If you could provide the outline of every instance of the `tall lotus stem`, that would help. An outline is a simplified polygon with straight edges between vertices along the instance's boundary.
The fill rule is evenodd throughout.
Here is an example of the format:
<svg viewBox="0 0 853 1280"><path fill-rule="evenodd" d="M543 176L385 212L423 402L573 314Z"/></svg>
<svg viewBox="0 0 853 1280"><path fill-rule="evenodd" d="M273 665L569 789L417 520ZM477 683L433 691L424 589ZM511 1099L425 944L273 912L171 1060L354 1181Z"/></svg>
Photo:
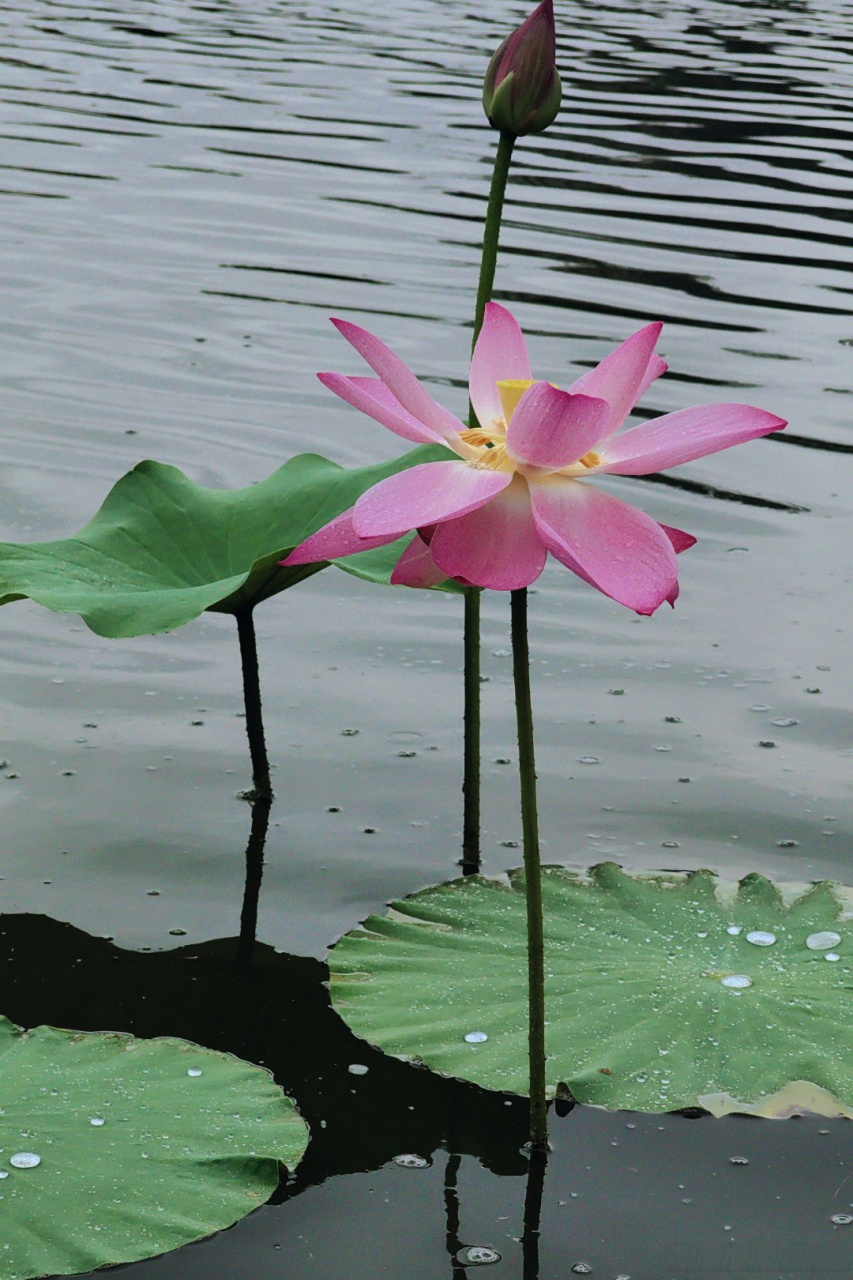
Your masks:
<svg viewBox="0 0 853 1280"><path fill-rule="evenodd" d="M532 707L530 691L527 619L527 588L511 592L511 626L515 696L518 732L522 830L524 849L525 891L527 912L530 1109L530 1140L534 1150L547 1150L547 1122L545 1052L544 945L544 937Z"/></svg>
<svg viewBox="0 0 853 1280"><path fill-rule="evenodd" d="M254 797L271 801L273 797L263 724L256 639L253 617L253 609L249 607L237 611L235 615L237 623L241 657L246 718L246 727L251 756L254 790Z"/></svg>
<svg viewBox="0 0 853 1280"><path fill-rule="evenodd" d="M468 587L465 594L464 655L464 767L463 796L464 800L462 862L463 874L471 874L479 870L481 857L481 825L480 792L481 767L480 656L480 588ZM496 266L498 245L505 192L515 135L508 132L501 132L495 159L485 224L472 345L472 351L481 330L486 304L491 300ZM468 423L473 430L478 424L473 408L469 403Z"/></svg>

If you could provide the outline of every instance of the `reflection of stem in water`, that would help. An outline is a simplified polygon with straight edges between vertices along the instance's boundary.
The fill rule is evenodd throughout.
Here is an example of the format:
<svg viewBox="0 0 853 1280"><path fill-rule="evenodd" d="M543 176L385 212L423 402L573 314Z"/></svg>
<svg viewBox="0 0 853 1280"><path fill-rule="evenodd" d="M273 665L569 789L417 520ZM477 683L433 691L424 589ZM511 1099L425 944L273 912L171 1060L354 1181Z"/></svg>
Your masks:
<svg viewBox="0 0 853 1280"><path fill-rule="evenodd" d="M530 1161L525 1199L522 1244L523 1267L522 1280L539 1280L539 1241L541 1213L544 1184L547 1165L547 1151L533 1147L530 1154Z"/></svg>
<svg viewBox="0 0 853 1280"><path fill-rule="evenodd" d="M461 1162L461 1156L451 1153L448 1157L444 1181L444 1195L446 1230L446 1246L451 1262L451 1274L454 1280L463 1280L466 1275L465 1267L459 1260L457 1256L463 1246L459 1236L460 1215L457 1188L458 1174Z"/></svg>
<svg viewBox="0 0 853 1280"><path fill-rule="evenodd" d="M248 966L252 962L256 935L259 897L263 872L265 844L268 832L271 804L270 798L258 796L253 803L251 829L246 851L246 878L240 924L240 933L237 951L237 962Z"/></svg>
<svg viewBox="0 0 853 1280"><path fill-rule="evenodd" d="M270 778L270 772L263 725L256 639L253 618L253 609L249 607L238 611L235 615L237 623L242 667L247 734L250 749L255 797L271 800L273 795Z"/></svg>

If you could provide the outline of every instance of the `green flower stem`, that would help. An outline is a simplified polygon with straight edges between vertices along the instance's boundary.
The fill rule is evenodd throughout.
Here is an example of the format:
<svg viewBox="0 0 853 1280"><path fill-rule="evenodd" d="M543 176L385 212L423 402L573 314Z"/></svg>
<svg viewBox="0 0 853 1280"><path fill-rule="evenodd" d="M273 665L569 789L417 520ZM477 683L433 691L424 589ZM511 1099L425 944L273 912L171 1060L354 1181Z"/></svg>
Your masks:
<svg viewBox="0 0 853 1280"><path fill-rule="evenodd" d="M253 610L250 606L235 613L237 623L241 657L246 718L246 727L250 750L255 797L272 801L273 795L263 725L256 638L253 619Z"/></svg>
<svg viewBox="0 0 853 1280"><path fill-rule="evenodd" d="M482 326L486 304L491 300L496 266L498 245L506 186L512 154L516 136L508 132L501 132L495 159L489 197L484 234L472 344L473 351ZM469 428L478 425L472 408L469 404Z"/></svg>
<svg viewBox="0 0 853 1280"><path fill-rule="evenodd" d="M525 888L527 918L528 962L530 1112L530 1134L533 1150L547 1150L547 1111L545 1095L545 1011L544 988L544 938L532 707L530 691L527 619L527 588L511 592L511 624L514 680L518 733L522 831L524 847Z"/></svg>
<svg viewBox="0 0 853 1280"><path fill-rule="evenodd" d="M479 871L481 857L480 758L481 713L480 706L480 589L471 587L465 591L464 663L464 769L463 792L464 803L462 861L463 875ZM513 133L501 132L496 153L485 224L472 344L472 351L481 330L486 304L491 298L496 267L498 244L506 186L515 138ZM475 427L478 420L469 401L468 427Z"/></svg>
<svg viewBox="0 0 853 1280"><path fill-rule="evenodd" d="M480 689L481 658L480 649L480 621L481 589L469 586L464 594L464 718L463 837L461 866L464 875L474 874L480 870L480 799L481 779L480 756L481 722Z"/></svg>

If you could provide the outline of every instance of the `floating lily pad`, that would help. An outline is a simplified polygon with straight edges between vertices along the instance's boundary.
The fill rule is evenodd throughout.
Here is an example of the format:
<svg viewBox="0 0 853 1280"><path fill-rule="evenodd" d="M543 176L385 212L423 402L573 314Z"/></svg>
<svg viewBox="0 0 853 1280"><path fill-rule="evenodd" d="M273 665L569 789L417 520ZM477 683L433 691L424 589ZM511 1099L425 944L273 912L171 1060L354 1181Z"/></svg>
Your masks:
<svg viewBox="0 0 853 1280"><path fill-rule="evenodd" d="M79 614L94 632L112 638L157 633L179 627L207 610L233 612L264 600L326 567L326 562L284 569L279 562L299 543L354 503L361 493L384 478L419 463L448 456L442 446L422 446L391 462L366 468L346 469L317 455L307 454L292 458L268 478L244 490L216 490L197 485L176 468L153 461L142 462L118 481L93 519L72 538L42 543L0 543L0 604L27 597L53 610ZM405 544L401 542L377 555L363 552L346 570L375 581L385 581Z"/></svg>
<svg viewBox="0 0 853 1280"><path fill-rule="evenodd" d="M564 1081L580 1102L657 1112L704 1105L701 1099L716 1095L718 1112L761 1103L795 1081L807 1082L839 1100L841 1112L853 1105L853 892L826 882L786 893L756 874L730 886L703 870L687 876L630 877L613 864L601 864L583 878L556 866L543 869L548 1072L549 1089ZM343 937L330 954L332 1001L355 1033L386 1051L491 1089L527 1093L526 927L523 872L500 881L475 876L422 891ZM817 934L834 934L839 942L812 950Z"/></svg>
<svg viewBox="0 0 853 1280"><path fill-rule="evenodd" d="M80 1272L159 1254L233 1224L268 1199L278 1185L280 1162L293 1169L307 1144L307 1127L267 1071L230 1056L175 1039L138 1040L126 1035L83 1033L42 1026L27 1033L0 1017L0 1214L3 1220L0 1271L4 1280Z"/></svg>

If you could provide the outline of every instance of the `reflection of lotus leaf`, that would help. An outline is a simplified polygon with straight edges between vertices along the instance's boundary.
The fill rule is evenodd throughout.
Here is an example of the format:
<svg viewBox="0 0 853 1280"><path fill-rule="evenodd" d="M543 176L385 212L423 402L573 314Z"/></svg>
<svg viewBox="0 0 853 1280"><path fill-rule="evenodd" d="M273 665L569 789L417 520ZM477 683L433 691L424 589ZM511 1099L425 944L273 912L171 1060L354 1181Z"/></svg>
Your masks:
<svg viewBox="0 0 853 1280"><path fill-rule="evenodd" d="M836 1111L853 1107L853 893L829 882L787 891L754 874L731 886L705 870L689 875L627 876L614 864L601 864L585 878L553 866L543 870L548 1078L551 1091L563 1080L580 1102L656 1112L695 1106L713 1094L716 1112L760 1102L795 1081L809 1082L842 1102ZM473 877L422 891L342 938L329 955L334 1006L357 1034L388 1052L492 1089L527 1091L526 932L523 872L502 881ZM842 938L831 953L808 949L807 936L829 928ZM805 1084L766 1110L780 1114L809 1096ZM775 940L748 941L749 933L772 934Z"/></svg>
<svg viewBox="0 0 853 1280"><path fill-rule="evenodd" d="M0 1117L0 1196L2 1200L2 1276L20 1278L73 1273L155 1255L231 1225L268 1199L278 1184L280 1162L293 1169L305 1149L308 1129L268 1072L230 1056L175 1039L140 1040L118 1034L82 1033L43 1027L25 1033L0 1017L0 1068L3 1084ZM29 1168L13 1158L22 1152L41 1158Z"/></svg>
<svg viewBox="0 0 853 1280"><path fill-rule="evenodd" d="M0 543L0 604L27 597L55 611L79 613L93 632L115 638L172 630L209 610L230 612L256 604L324 568L326 563L285 569L278 563L300 542L353 504L361 493L386 477L418 463L447 456L443 447L425 446L382 465L347 470L317 455L301 454L256 485L236 490L217 490L198 486L174 467L145 460L118 481L93 519L74 537L47 543ZM367 580L386 582L405 543L397 543L351 558L340 567Z"/></svg>

